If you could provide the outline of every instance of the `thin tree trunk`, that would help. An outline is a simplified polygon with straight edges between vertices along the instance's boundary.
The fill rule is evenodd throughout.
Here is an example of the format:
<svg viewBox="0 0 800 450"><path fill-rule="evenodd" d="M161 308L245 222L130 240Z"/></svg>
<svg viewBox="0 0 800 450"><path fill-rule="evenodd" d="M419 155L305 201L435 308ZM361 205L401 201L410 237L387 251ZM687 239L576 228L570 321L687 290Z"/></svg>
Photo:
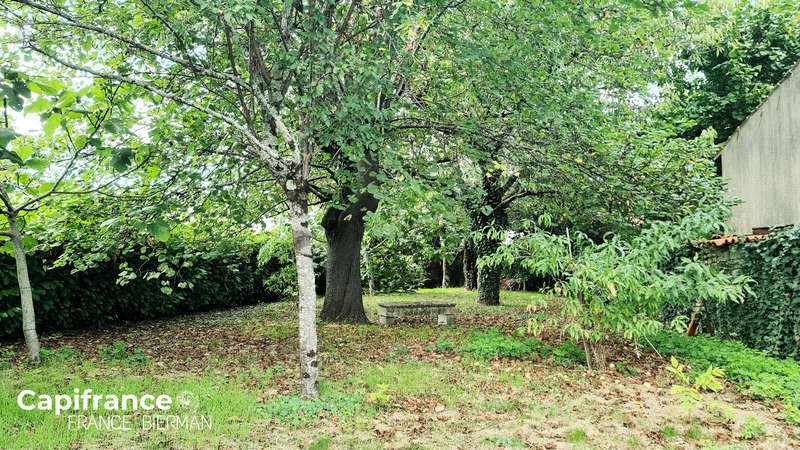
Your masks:
<svg viewBox="0 0 800 450"><path fill-rule="evenodd" d="M477 285L477 271L475 247L473 239L471 237L467 237L464 242L463 270L464 276L464 288L469 291L476 289Z"/></svg>
<svg viewBox="0 0 800 450"><path fill-rule="evenodd" d="M26 256L20 230L18 224L16 215L9 215L7 218L9 225L12 244L14 249L18 284L21 300L23 333L27 350L29 362L36 364L40 362L40 345L36 329L35 314Z"/></svg>
<svg viewBox="0 0 800 450"><path fill-rule="evenodd" d="M606 366L606 361L605 348L601 342L591 341L585 338L583 341L587 365L588 370L605 370Z"/></svg>
<svg viewBox="0 0 800 450"><path fill-rule="evenodd" d="M364 245L364 258L366 266L367 275L368 283L368 292L370 296L375 296L375 290L374 275L372 265L370 259L369 249L368 245Z"/></svg>
<svg viewBox="0 0 800 450"><path fill-rule="evenodd" d="M444 239L440 236L441 249L442 265L442 281L441 288L449 288L449 282L447 270L448 269L447 265L447 261L445 253L445 243Z"/></svg>
<svg viewBox="0 0 800 450"><path fill-rule="evenodd" d="M289 206L298 279L299 309L299 342L301 374L301 395L308 398L318 398L318 365L316 319L316 298L311 239L308 211L308 204L306 192L290 191Z"/></svg>

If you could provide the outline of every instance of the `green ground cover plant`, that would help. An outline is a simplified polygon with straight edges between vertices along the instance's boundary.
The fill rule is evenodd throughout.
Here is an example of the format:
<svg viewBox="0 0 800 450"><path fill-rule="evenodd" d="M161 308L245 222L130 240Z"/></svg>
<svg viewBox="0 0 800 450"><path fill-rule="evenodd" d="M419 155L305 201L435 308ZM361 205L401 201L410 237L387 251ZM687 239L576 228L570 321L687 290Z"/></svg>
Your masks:
<svg viewBox="0 0 800 450"><path fill-rule="evenodd" d="M676 356L689 362L692 372L698 374L713 366L723 369L725 379L736 383L741 391L756 399L777 400L781 401L786 409L785 418L790 423L800 426L800 415L797 410L800 405L800 362L793 359L780 359L769 356L763 352L751 349L739 342L703 336L691 337L668 332L662 332L650 338L656 349L663 354Z"/></svg>

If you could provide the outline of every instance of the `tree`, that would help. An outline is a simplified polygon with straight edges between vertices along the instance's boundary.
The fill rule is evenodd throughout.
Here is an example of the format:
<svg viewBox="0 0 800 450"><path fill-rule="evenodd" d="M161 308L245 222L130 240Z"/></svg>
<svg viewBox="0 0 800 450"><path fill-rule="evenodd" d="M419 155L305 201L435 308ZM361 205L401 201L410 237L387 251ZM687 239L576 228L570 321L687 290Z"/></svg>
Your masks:
<svg viewBox="0 0 800 450"><path fill-rule="evenodd" d="M388 57L379 54L382 66L379 72L362 75L374 78L375 88L364 92L361 101L375 105L374 111L367 115L357 110L351 110L349 119L361 118L367 125L357 124L357 129L348 136L343 136L325 150L336 163L336 171L333 175L333 184L323 197L331 200L322 220L327 242L326 281L325 299L321 316L325 321L340 322L367 322L363 307L360 271L361 263L361 248L364 235L365 217L377 210L381 197L378 187L403 170L402 131L396 124L412 110L416 110L414 84L434 52L436 31L442 27L450 13L461 8L464 0L445 1L422 2L412 7L413 2L402 2L411 7L409 11L398 9L409 16L392 13L395 18L387 22L387 28L384 32L367 37L370 47L387 50ZM345 158L342 149L355 145L365 146L358 158ZM360 136L360 140L353 141L352 134Z"/></svg>
<svg viewBox="0 0 800 450"><path fill-rule="evenodd" d="M637 174L636 169L662 164L665 159L650 162L629 157L631 142L637 139L632 119L643 110L631 98L647 98L647 84L665 66L652 56L657 51L663 59L671 50L672 16L656 14L655 8L626 2L509 2L500 9L493 2L470 2L442 36L436 60L427 66L428 74L416 88L425 107L423 116L404 117L406 127L441 133L438 141L446 143L451 161L451 185L469 213L473 243L467 242L467 264L494 253L504 238L501 232L509 226L509 210L514 203L526 198L538 204L542 215L553 203L552 198L575 203L575 191L599 192L570 209L575 212L599 200L619 217L631 218L631 197L664 190ZM492 266L482 266L477 274L478 302L491 305L499 302L500 271ZM475 269L465 268L467 281ZM470 254L474 243L475 258Z"/></svg>
<svg viewBox="0 0 800 450"><path fill-rule="evenodd" d="M26 225L36 213L48 208L51 197L70 194L85 194L114 183L121 175L113 175L110 170L127 171L129 163L124 155L125 147L112 149L103 146L101 139L105 129L114 128L120 119L112 116L112 110L125 111L115 103L120 87L91 85L75 91L59 80L40 77L31 78L13 71L6 70L0 88L4 93L4 103L20 113L34 91L37 99L24 108L25 112L41 115L45 137L37 140L24 137L9 129L8 112L4 107L5 127L0 129L0 210L6 224L0 231L0 235L9 238L17 269L17 280L21 299L22 325L29 361L37 364L40 360L40 346L36 329L34 301L26 257L26 249L36 241L26 234ZM65 131L58 138L53 137L59 127Z"/></svg>
<svg viewBox="0 0 800 450"><path fill-rule="evenodd" d="M682 136L692 138L699 136L703 130L713 127L717 133L717 142L724 142L735 130L761 103L777 84L800 60L800 14L795 1L777 0L768 2L740 2L702 16L693 33L694 45L682 52L674 69L675 101L667 113L676 124L683 127Z"/></svg>
<svg viewBox="0 0 800 450"><path fill-rule="evenodd" d="M316 301L308 208L315 195L326 197L313 183L328 179L333 160L352 161L366 177L354 194L372 183L374 154L392 149L384 144L380 129L392 115L385 108L386 102L404 92L403 70L392 70L411 63L418 35L428 17L434 17L449 3L433 1L421 8L402 2L320 1L267 3L233 0L221 3L204 0L196 2L104 0L57 5L29 0L10 1L3 15L20 31L25 47L64 67L141 89L153 104L167 101L215 120L234 144L230 152L261 165L281 188L292 224L298 278L300 343L299 348L301 393L309 398L318 396L318 363L315 312ZM356 201L352 217L357 219L368 206ZM79 44L65 48L63 41ZM407 39L397 38L401 31Z"/></svg>

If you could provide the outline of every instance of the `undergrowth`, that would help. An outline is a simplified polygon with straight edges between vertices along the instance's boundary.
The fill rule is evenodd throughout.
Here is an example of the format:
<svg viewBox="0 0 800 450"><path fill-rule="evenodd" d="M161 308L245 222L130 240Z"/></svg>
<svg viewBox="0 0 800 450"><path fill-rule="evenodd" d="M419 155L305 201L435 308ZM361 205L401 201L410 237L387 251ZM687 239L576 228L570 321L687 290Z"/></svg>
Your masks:
<svg viewBox="0 0 800 450"><path fill-rule="evenodd" d="M585 364L585 355L581 349L571 342L566 341L556 346L548 345L535 338L525 337L519 334L511 336L502 333L496 329L492 328L484 331L474 331L470 336L467 341L455 349L458 353L468 353L477 359L484 360L490 360L500 358L509 358L514 359L533 358L537 355L551 364L567 367L577 364Z"/></svg>
<svg viewBox="0 0 800 450"><path fill-rule="evenodd" d="M297 425L308 422L314 422L325 417L351 417L360 413L365 410L364 400L360 395L340 394L323 395L317 399L306 399L296 395L282 395L274 398L260 408L263 413L270 419L276 422Z"/></svg>
<svg viewBox="0 0 800 450"><path fill-rule="evenodd" d="M650 339L660 353L677 356L689 361L693 372L700 373L712 365L724 369L725 378L738 384L740 390L755 399L780 400L786 409L784 416L789 424L800 425L800 362L793 359L779 359L771 357L760 351L751 349L738 342L702 336L692 337L665 332L661 332Z"/></svg>

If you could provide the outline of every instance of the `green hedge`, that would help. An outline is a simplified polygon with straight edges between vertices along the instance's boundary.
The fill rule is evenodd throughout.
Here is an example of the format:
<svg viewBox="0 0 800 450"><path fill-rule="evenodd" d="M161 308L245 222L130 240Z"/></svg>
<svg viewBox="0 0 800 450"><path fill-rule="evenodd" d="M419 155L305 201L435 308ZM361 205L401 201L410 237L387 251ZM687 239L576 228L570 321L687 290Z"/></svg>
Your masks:
<svg viewBox="0 0 800 450"><path fill-rule="evenodd" d="M41 253L28 257L28 262L36 312L37 326L40 331L74 329L101 326L107 324L170 316L176 314L278 300L287 296L293 289L289 281L270 276L282 270L287 258L272 258L259 265L257 243L228 251L187 249L176 242L154 250L132 251L111 257L84 271L72 274L70 266L43 270L59 256L54 253ZM0 338L21 335L21 312L15 265L12 257L2 254L0 258ZM138 275L124 283L119 282L120 268L126 264ZM154 275L160 271L160 276L147 279L147 273Z"/></svg>
<svg viewBox="0 0 800 450"><path fill-rule="evenodd" d="M722 264L749 276L755 280L754 294L740 304L730 303L720 305L709 302L706 307L715 336L737 339L750 347L762 350L774 356L800 358L800 225L774 232L766 239L737 246L732 246Z"/></svg>

